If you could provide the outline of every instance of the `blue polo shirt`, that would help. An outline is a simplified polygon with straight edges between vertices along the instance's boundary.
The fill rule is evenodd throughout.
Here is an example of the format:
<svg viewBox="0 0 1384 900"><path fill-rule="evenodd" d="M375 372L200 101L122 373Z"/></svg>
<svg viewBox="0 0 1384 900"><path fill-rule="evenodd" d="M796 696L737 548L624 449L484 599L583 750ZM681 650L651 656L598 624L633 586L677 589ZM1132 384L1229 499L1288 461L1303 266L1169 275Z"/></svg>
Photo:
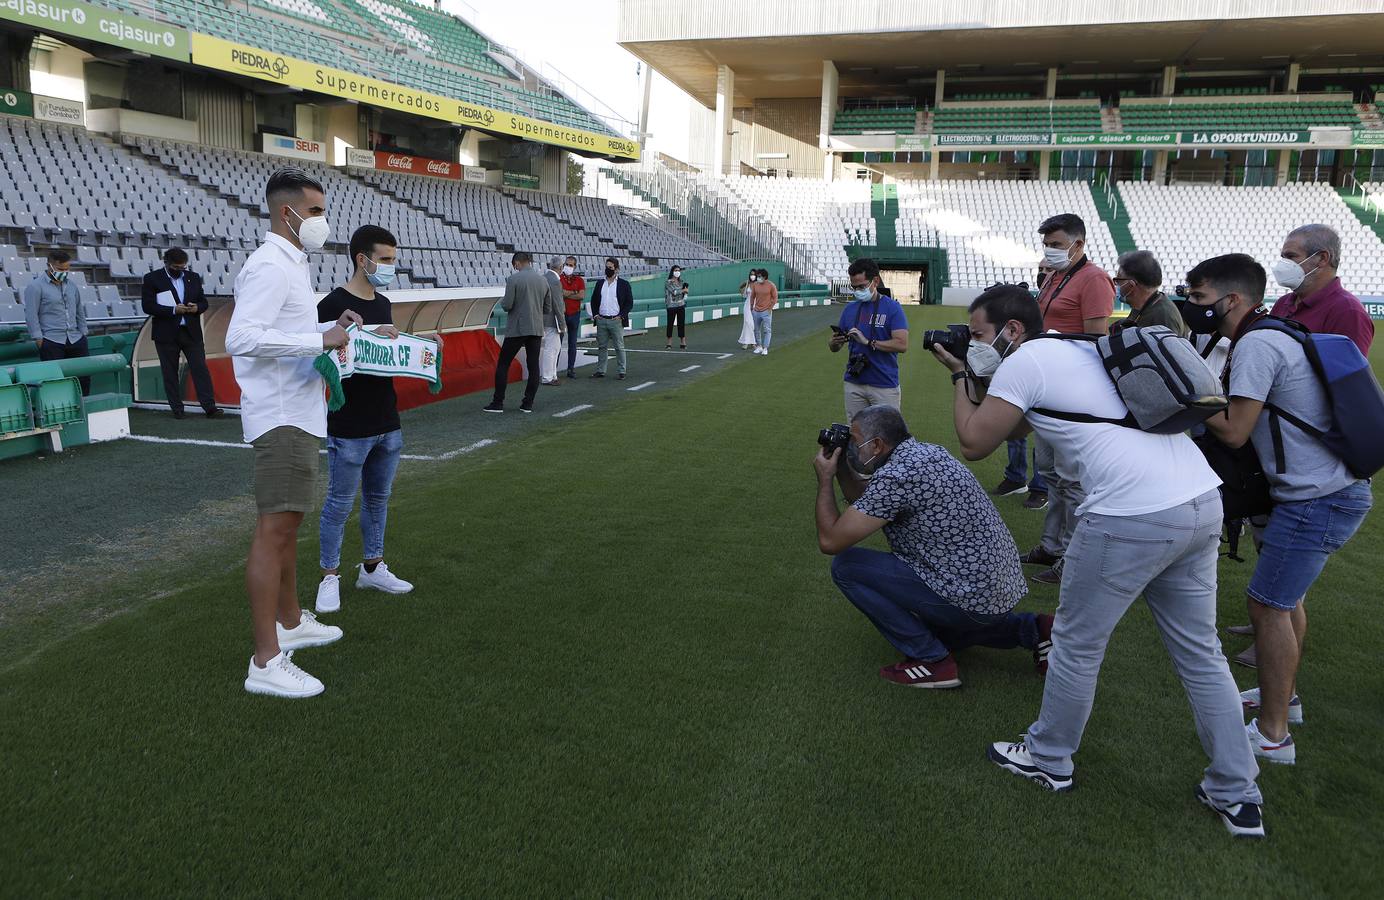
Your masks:
<svg viewBox="0 0 1384 900"><path fill-rule="evenodd" d="M856 327L870 340L883 341L890 339L894 330L908 330L908 322L900 304L891 297L880 295L869 301L853 301L846 306L838 324L844 333ZM853 341L846 345L852 356L863 353L868 359L869 364L858 378L845 377L844 381L881 388L895 388L899 386L898 354L869 349Z"/></svg>

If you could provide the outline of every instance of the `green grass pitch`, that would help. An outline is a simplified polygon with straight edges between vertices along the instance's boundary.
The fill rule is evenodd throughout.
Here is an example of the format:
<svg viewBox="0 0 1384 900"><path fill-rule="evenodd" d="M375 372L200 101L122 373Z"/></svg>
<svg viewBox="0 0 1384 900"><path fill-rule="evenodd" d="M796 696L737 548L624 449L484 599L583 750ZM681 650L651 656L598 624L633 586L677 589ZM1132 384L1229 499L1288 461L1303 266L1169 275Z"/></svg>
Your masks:
<svg viewBox="0 0 1384 900"><path fill-rule="evenodd" d="M241 567L251 528L249 454L233 448L112 444L0 467L8 499L6 600L0 604L0 896L1033 896L1379 896L1384 772L1384 671L1379 664L1384 525L1377 510L1312 590L1297 767L1263 766L1267 842L1237 844L1192 796L1204 762L1187 703L1145 608L1136 604L1113 636L1070 795L1052 796L986 762L986 743L1015 737L1034 720L1043 686L1026 651L962 651L959 691L911 691L882 682L875 670L897 656L833 586L814 539L812 457L817 429L842 417L840 362L825 351L827 310L779 313L781 340L767 359L633 355L630 382L580 382L540 393L540 414L590 402L593 408L568 417L480 417L475 396L404 414L409 453L434 454L492 436L498 443L444 462L405 461L391 508L387 560L418 589L403 599L343 589L342 642L295 656L328 686L323 697L297 702L247 696L240 686L251 649ZM947 374L921 351L920 329L958 320L957 310L911 309L915 349L905 357L904 413L917 436L955 449ZM1220 622L1240 623L1254 550L1246 564L1221 563ZM235 440L236 425L137 415L138 430ZM1042 520L1013 497L997 501L1021 548L1034 542ZM693 327L693 349L733 351L737 322ZM312 516L300 543L301 596L309 606L318 544ZM1057 589L1034 586L1022 609L1055 609ZM973 466L987 488L1000 479L1000 454ZM361 552L353 515L343 559ZM634 349L661 349L661 333L631 342ZM1178 478L1149 459L1149 478Z"/></svg>

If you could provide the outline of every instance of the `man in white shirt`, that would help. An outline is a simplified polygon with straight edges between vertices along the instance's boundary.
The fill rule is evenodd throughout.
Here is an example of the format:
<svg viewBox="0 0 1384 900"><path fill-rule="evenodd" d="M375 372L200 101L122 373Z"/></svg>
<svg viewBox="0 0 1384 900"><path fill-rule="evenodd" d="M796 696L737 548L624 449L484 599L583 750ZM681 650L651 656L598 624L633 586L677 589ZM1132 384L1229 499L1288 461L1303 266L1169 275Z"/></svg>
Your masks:
<svg viewBox="0 0 1384 900"><path fill-rule="evenodd" d="M607 348L613 344L617 361L617 376L621 381L627 377L627 361L623 330L628 324L628 317L633 305L632 289L630 283L618 275L619 263L615 258L606 258L605 263L605 278L597 282L593 289L590 302L590 312L596 327L598 350L596 369L591 378L606 378Z"/></svg>
<svg viewBox="0 0 1384 900"><path fill-rule="evenodd" d="M330 234L322 185L300 169L288 168L272 174L265 191L272 224L263 244L249 258L234 282L235 306L224 342L240 387L243 439L254 447L258 520L247 561L246 580L251 607L255 648L244 687L250 692L286 697L309 697L323 692L323 683L294 665L287 652L330 643L343 636L340 628L321 624L298 604L296 578L296 537L304 515L314 507L320 443L327 435L324 384L312 364L317 355L347 344L346 326L362 323L359 314L349 310L336 322L317 324L317 305L309 274L306 252L320 250Z"/></svg>
<svg viewBox="0 0 1384 900"><path fill-rule="evenodd" d="M966 356L972 372L991 381L979 406L968 397L966 364L939 347L933 353L953 372L955 428L966 459L984 459L1008 439L1032 430L1055 449L1061 476L1081 484L1086 492L1064 565L1041 712L1019 742L995 742L987 754L999 766L1057 792L1072 788L1073 760L1093 705L1097 677L1110 635L1128 608L1142 593L1191 702L1198 734L1211 762L1195 794L1219 815L1232 835L1263 837L1262 798L1255 782L1258 770L1244 730L1239 694L1221 650L1215 627L1218 547L1222 521L1219 480L1186 434L1159 435L1105 422L1075 422L1045 413L1073 413L1119 421L1129 413L1105 371L1094 343L1042 337L1042 319L1026 288L1002 284L981 294L970 308L972 344ZM1147 467L1154 461L1177 478L1150 478Z"/></svg>

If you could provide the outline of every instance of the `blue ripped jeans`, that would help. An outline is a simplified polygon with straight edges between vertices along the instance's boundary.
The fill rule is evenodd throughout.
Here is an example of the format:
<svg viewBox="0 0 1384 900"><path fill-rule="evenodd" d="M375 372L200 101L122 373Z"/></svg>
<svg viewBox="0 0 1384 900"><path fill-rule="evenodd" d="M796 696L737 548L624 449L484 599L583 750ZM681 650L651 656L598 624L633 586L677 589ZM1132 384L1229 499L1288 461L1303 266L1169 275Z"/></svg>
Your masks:
<svg viewBox="0 0 1384 900"><path fill-rule="evenodd" d="M361 496L360 522L363 544L363 558L369 560L383 558L388 501L403 447L402 431L397 430L366 438L327 438L329 484L320 519L320 567L325 570L338 569L346 522L359 492Z"/></svg>

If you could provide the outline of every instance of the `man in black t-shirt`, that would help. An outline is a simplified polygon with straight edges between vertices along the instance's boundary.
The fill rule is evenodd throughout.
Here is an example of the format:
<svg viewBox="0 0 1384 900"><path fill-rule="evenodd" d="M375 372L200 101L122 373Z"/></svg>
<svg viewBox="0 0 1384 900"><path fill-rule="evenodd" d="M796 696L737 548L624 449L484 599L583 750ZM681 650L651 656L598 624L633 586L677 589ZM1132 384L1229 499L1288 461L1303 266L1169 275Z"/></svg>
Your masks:
<svg viewBox="0 0 1384 900"><path fill-rule="evenodd" d="M403 444L393 380L389 377L355 374L341 381L346 403L328 416L329 487L320 518L320 563L323 575L317 594L316 612L331 613L340 609L340 554L346 522L359 491L361 495L360 521L365 559L359 567L356 587L403 595L414 586L394 575L383 561L384 541L388 502ZM359 313L365 328L392 339L400 334L392 323L390 299L376 290L393 281L398 243L390 231L368 224L355 231L348 246L355 270L347 284L332 291L318 303L319 321L336 321L348 309Z"/></svg>

